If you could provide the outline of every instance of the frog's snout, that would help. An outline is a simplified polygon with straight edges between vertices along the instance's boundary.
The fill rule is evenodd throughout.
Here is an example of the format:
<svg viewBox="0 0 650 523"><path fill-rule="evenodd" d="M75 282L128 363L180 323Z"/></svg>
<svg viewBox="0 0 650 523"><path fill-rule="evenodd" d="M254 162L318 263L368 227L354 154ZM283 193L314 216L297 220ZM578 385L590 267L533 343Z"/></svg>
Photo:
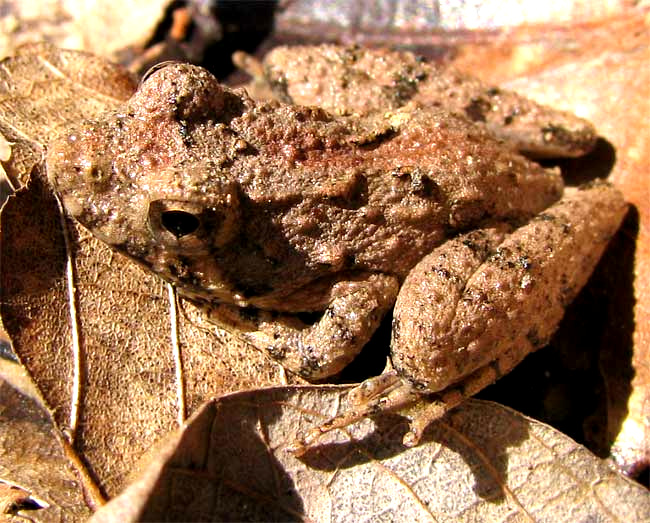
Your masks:
<svg viewBox="0 0 650 523"><path fill-rule="evenodd" d="M65 205L72 214L77 216L86 205L95 196L111 190L111 171L92 154L87 153L94 149L94 141L87 134L80 130L68 134L49 144L46 159L46 169L49 182L62 197Z"/></svg>

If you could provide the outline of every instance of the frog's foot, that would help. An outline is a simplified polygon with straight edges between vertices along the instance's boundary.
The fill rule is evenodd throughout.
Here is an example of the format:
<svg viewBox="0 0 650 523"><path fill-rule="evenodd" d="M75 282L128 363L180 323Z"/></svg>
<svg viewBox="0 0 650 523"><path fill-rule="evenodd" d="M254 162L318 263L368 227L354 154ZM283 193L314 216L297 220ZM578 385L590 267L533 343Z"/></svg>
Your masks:
<svg viewBox="0 0 650 523"><path fill-rule="evenodd" d="M519 352L513 351L503 355L493 362L475 371L464 379L461 383L439 392L426 395L426 405L414 412L410 417L409 430L404 436L402 442L407 447L413 447L418 445L425 430L431 423L439 419L447 412L493 383L502 376L508 373L520 362L523 357L517 357Z"/></svg>
<svg viewBox="0 0 650 523"><path fill-rule="evenodd" d="M507 353L492 363L475 371L462 382L443 391L432 393L418 390L408 379L401 377L394 369L364 381L348 393L349 406L345 411L322 424L296 436L295 440L287 447L289 451L298 456L302 455L310 448L316 446L322 435L333 430L344 428L369 416L404 409L409 422L409 431L403 436L402 443L407 447L412 447L418 444L426 428L456 406L494 382L501 376L510 371L520 360L513 354Z"/></svg>
<svg viewBox="0 0 650 523"><path fill-rule="evenodd" d="M296 436L295 440L287 447L288 451L298 456L302 455L310 448L317 444L322 435L333 430L343 428L361 420L369 416L384 412L392 411L412 405L420 399L421 395L408 381L402 378L394 371L390 371L364 381L348 393L350 405L345 411L322 424Z"/></svg>
<svg viewBox="0 0 650 523"><path fill-rule="evenodd" d="M367 274L353 280L339 281L332 286L329 306L314 324L304 323L297 315L280 314L259 310L244 309L227 305L215 305L207 312L210 320L232 331L254 346L266 352L286 369L310 380L319 380L338 373L357 355L370 338L385 315L394 303L399 288L396 277L380 274Z"/></svg>

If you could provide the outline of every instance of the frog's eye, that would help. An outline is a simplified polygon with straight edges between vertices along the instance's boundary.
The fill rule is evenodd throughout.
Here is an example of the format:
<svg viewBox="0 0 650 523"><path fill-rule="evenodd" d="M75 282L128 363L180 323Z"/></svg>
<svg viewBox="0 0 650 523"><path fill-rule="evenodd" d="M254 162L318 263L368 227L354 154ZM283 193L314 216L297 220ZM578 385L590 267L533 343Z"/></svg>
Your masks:
<svg viewBox="0 0 650 523"><path fill-rule="evenodd" d="M200 227L200 221L198 217L192 213L180 210L170 210L162 213L161 216L161 225L168 231L178 238L194 233Z"/></svg>
<svg viewBox="0 0 650 523"><path fill-rule="evenodd" d="M148 69L141 78L139 86L140 86L150 77L155 73L167 67L173 66L179 64L183 63L179 61L169 60L167 61L159 62Z"/></svg>
<svg viewBox="0 0 650 523"><path fill-rule="evenodd" d="M206 219L205 210L202 205L183 201L162 199L150 202L148 212L148 223L151 231L157 240L170 245L182 245L186 247L198 247L205 242L204 223Z"/></svg>
<svg viewBox="0 0 650 523"><path fill-rule="evenodd" d="M216 247L222 247L232 240L239 230L239 210L236 197L232 194L223 194L221 198L215 198L207 204L171 199L162 199L150 201L148 209L148 224L151 232L156 240L171 247L184 249L190 251L209 249Z"/></svg>

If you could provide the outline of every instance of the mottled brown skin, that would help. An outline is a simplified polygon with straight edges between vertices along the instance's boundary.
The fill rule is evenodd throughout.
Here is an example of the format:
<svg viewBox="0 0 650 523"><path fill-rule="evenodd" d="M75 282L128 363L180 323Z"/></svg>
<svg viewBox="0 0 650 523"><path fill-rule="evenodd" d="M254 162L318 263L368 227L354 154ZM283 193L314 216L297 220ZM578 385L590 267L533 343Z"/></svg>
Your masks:
<svg viewBox="0 0 650 523"><path fill-rule="evenodd" d="M210 317L270 354L288 369L314 381L338 373L361 349L397 298L392 352L396 370L358 389L360 407L344 419L310 432L296 449L309 444L323 431L377 410L410 404L424 393L466 383L465 393L496 377L484 369L506 370L525 353L538 347L556 327L566 302L584 282L626 209L619 192L604 183L576 193L585 225L543 211L560 199L564 188L559 174L524 158L482 126L442 110L413 103L395 109L358 116L335 116L319 108L254 102L244 93L221 86L205 69L174 63L151 72L124 108L71 130L48 148L47 171L67 210L101 239L176 285L181 294L205 307ZM469 358L464 347L442 345L437 338L459 339L439 328L435 278L426 283L430 269L419 266L433 258L444 285L454 282L461 295L444 314L453 318L458 303L466 299L462 279L479 273L482 262L500 259L505 233L534 218L552 231L524 234L514 261L503 262L499 272L538 290L560 306L550 317L534 315L524 331L509 336L515 345L476 342ZM471 313L453 326L481 337L483 328L473 329L482 310L491 310L489 289L505 285L487 275L477 286ZM455 276L441 252L460 241L464 246L483 243L466 274ZM552 261L561 243L563 251L579 253L579 269L553 269ZM527 314L536 309L519 293L501 295L506 316L521 306ZM314 323L304 323L299 313L316 313ZM575 228L588 228L590 234L576 234ZM522 336L531 343L518 346Z"/></svg>
<svg viewBox="0 0 650 523"><path fill-rule="evenodd" d="M540 105L513 92L481 83L478 79L450 69L441 69L424 61L413 53L331 45L276 47L264 59L264 75L277 97L286 102L301 105L315 105L339 114L368 114L380 108L394 110L413 102L432 108L436 107L462 115L473 122L486 127L496 136L508 141L518 149L533 157L571 157L583 155L592 148L597 137L594 127L587 121L572 114Z"/></svg>

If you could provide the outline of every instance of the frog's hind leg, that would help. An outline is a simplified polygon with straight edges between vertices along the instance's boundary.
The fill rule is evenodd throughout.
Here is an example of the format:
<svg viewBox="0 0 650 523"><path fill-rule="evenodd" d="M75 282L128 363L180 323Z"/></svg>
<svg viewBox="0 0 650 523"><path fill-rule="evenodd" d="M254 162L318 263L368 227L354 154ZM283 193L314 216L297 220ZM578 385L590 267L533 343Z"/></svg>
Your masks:
<svg viewBox="0 0 650 523"><path fill-rule="evenodd" d="M265 311L244 309L227 305L216 305L208 310L208 319L233 332L254 346L266 352L286 369L310 380L320 380L340 372L360 351L370 338L389 309L393 306L399 287L396 277L382 274L368 273L349 280L339 281L332 285L329 306L314 324L304 323L297 315L281 314Z"/></svg>
<svg viewBox="0 0 650 523"><path fill-rule="evenodd" d="M557 327L567 306L587 281L608 242L619 226L627 207L619 191L607 183L595 183L576 189L567 189L562 199L526 224L500 240L503 231L494 228L474 231L450 240L420 261L407 277L397 299L393 316L392 363L401 375L408 376L419 389L437 392L459 383L474 372L500 360L503 368L511 360L518 362L527 354L546 345Z"/></svg>
<svg viewBox="0 0 650 523"><path fill-rule="evenodd" d="M607 243L618 227L626 211L622 195L610 185L597 182L577 189L567 190L563 199L500 241L503 231L487 229L472 232L449 241L421 261L409 274L403 285L395 306L391 360L398 373L409 378L420 391L431 390L431 398L440 397L440 406L433 401L413 422L404 442L409 445L416 443L427 424L455 405L478 392L512 369L531 352L545 345L557 328L565 308L587 281Z"/></svg>

